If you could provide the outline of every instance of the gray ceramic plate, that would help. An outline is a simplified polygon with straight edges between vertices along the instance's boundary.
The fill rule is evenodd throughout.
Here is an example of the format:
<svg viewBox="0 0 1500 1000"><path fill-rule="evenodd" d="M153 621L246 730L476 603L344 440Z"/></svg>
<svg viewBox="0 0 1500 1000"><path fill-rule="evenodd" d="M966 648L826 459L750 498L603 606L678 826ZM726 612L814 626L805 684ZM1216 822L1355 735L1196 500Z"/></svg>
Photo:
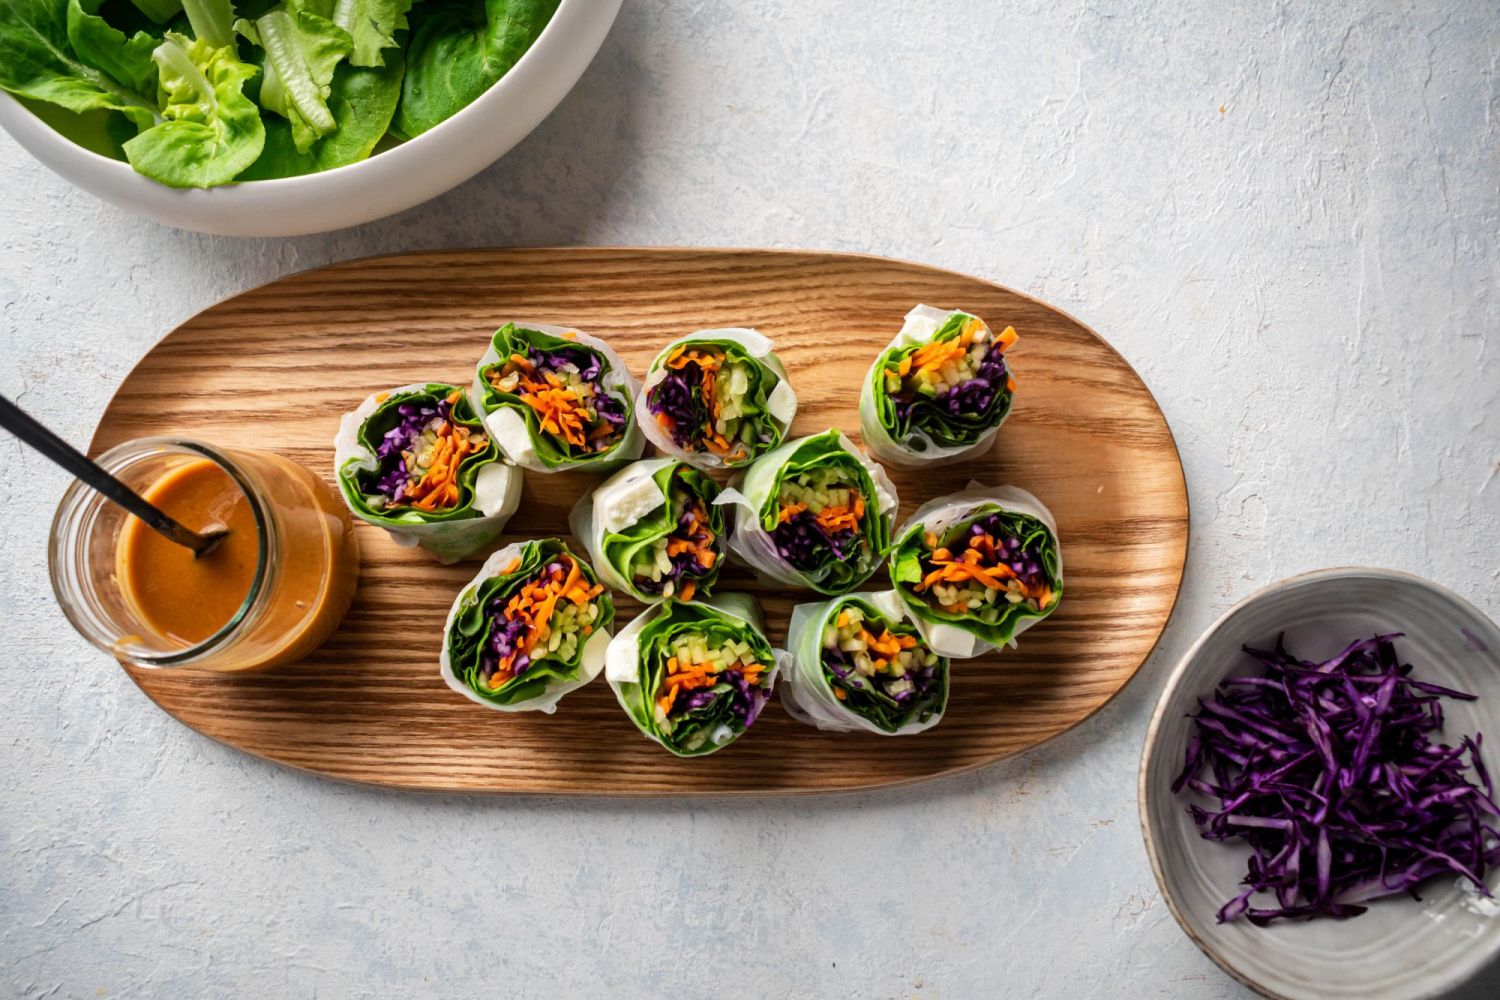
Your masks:
<svg viewBox="0 0 1500 1000"><path fill-rule="evenodd" d="M1313 572L1277 583L1247 598L1220 618L1190 649L1170 676L1148 729L1140 775L1139 800L1146 847L1162 894L1180 925L1208 956L1246 985L1270 997L1390 1000L1438 996L1462 984L1500 953L1500 902L1460 887L1456 878L1437 878L1423 886L1421 903L1404 896L1377 901L1362 916L1344 921L1281 922L1259 929L1243 919L1219 926L1214 917L1244 875L1247 853L1243 846L1201 840L1181 798L1169 788L1181 767L1191 727L1187 716L1224 676L1254 672L1256 665L1239 651L1242 644L1269 645L1284 631L1288 648L1303 659L1325 659L1358 637L1394 630L1407 633L1396 649L1425 679L1479 695L1478 702L1445 701L1446 736L1484 731L1483 757L1492 774L1500 775L1500 628L1467 602L1447 590L1409 574L1380 569L1344 568ZM1500 871L1490 871L1487 884L1500 896Z"/></svg>

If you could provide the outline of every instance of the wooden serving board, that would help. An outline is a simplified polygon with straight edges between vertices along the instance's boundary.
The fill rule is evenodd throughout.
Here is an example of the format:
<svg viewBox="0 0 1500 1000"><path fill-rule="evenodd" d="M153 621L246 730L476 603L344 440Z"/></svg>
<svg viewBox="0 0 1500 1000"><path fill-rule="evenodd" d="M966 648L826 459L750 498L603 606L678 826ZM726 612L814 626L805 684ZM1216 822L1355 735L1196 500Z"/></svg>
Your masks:
<svg viewBox="0 0 1500 1000"><path fill-rule="evenodd" d="M939 470L892 471L904 517L923 501L978 481L1018 485L1035 493L1055 514L1065 558L1067 593L1057 612L1023 636L1018 650L954 664L949 709L940 726L909 739L822 733L794 722L774 702L746 736L713 756L680 761L636 732L603 678L565 698L555 715L495 713L450 691L439 677L437 659L445 613L482 558L443 568L419 550L400 550L378 529L361 524L362 579L352 610L327 646L304 662L248 677L130 669L135 682L166 712L209 737L270 760L345 780L431 790L612 794L806 793L896 785L976 767L1032 747L1088 718L1129 682L1153 647L1176 601L1187 546L1188 512L1183 472L1169 427L1144 383L1112 348L1078 321L1023 295L974 278L893 260L851 255L749 250L643 249L536 249L430 252L355 261L296 275L217 304L170 334L132 371L112 401L91 446L95 454L134 436L165 434L278 451L332 479L332 439L340 416L372 391L427 379L466 385L493 329L511 319L573 325L611 341L639 377L666 341L699 328L752 325L773 338L799 396L796 435L840 427L856 437L858 387L871 362L916 302L971 310L997 329L1013 324L1022 337L1012 356L1019 386L1013 412L988 457ZM507 538L567 534L567 514L580 494L603 476L527 474L523 502ZM749 590L764 603L772 643L781 643L791 606L815 596L762 585L734 562L721 576L720 591ZM621 624L642 610L631 600L618 601Z"/></svg>

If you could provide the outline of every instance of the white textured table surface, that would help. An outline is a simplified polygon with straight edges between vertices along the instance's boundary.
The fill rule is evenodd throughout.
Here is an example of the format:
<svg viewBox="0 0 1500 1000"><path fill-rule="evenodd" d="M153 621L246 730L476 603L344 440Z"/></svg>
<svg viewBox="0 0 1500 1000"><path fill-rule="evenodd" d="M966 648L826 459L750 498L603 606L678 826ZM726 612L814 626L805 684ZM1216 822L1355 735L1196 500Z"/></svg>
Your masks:
<svg viewBox="0 0 1500 1000"><path fill-rule="evenodd" d="M114 664L72 634L46 588L44 540L63 476L9 439L0 439L0 687L7 692L0 769L0 995L21 997L236 996L1221 997L1244 993L1187 942L1157 894L1137 831L1134 778L1146 717L1168 667L1218 611L1258 586L1303 569L1346 562L1402 567L1434 578L1500 615L1500 121L1500 19L1491 0L1419 4L1023 3L1005 12L988 3L634 3L628 4L598 60L559 110L506 159L443 199L364 229L286 241L236 241L159 229L67 188L0 135L0 389L76 442L86 442L111 391L158 337L215 300L298 269L369 254L454 245L695 244L847 249L910 258L1008 283L1079 316L1113 343L1153 387L1179 439L1191 492L1192 544L1181 602L1159 650L1120 699L1076 731L1015 761L911 790L814 800L635 802L482 799L391 794L308 778L211 743L157 711ZM1496 996L1496 974L1465 995Z"/></svg>

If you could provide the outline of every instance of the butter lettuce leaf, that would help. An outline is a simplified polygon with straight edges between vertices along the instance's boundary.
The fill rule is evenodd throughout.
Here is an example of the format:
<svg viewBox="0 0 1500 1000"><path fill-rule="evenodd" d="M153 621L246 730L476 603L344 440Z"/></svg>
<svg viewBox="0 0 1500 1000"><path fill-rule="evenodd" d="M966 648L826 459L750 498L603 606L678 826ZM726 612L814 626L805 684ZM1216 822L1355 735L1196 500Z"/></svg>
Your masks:
<svg viewBox="0 0 1500 1000"><path fill-rule="evenodd" d="M385 66L368 68L341 63L334 72L327 103L337 127L304 150L297 149L290 122L278 116L269 116L265 121L266 140L262 154L238 179L242 181L307 175L367 159L388 130L400 97L404 63L401 51L397 49L386 53Z"/></svg>
<svg viewBox="0 0 1500 1000"><path fill-rule="evenodd" d="M138 172L173 187L205 187L231 182L259 157L265 140L259 108L243 92L244 85L257 73L256 68L239 60L232 46L216 48L208 43L170 31L152 55L159 73L163 105L161 110L162 122L123 144L127 159Z"/></svg>
<svg viewBox="0 0 1500 1000"><path fill-rule="evenodd" d="M336 130L338 124L328 102L335 69L353 50L351 35L327 17L333 13L333 0L289 0L252 21L243 18L235 22L235 31L264 50L263 78L258 99L264 108L288 120L296 150L305 154L319 139Z"/></svg>
<svg viewBox="0 0 1500 1000"><path fill-rule="evenodd" d="M69 38L69 5L67 0L6 0L0 4L0 88L16 95L52 103L77 113L99 110L120 111L141 129L151 128L157 120L157 100L149 88L136 89L115 79L106 72L79 59Z"/></svg>
<svg viewBox="0 0 1500 1000"><path fill-rule="evenodd" d="M396 33L408 27L408 14L414 0L335 0L330 19L351 36L353 48L349 58L350 64L357 67L380 67L385 65L386 50L397 46Z"/></svg>
<svg viewBox="0 0 1500 1000"><path fill-rule="evenodd" d="M154 93L157 86L157 69L152 57L153 50L162 42L161 34L139 29L127 36L124 31L108 22L99 11L105 0L67 0L67 36L74 52L79 60L102 71L113 79L142 94Z"/></svg>
<svg viewBox="0 0 1500 1000"><path fill-rule="evenodd" d="M412 33L407 54L408 69L395 129L409 139L439 124L474 101L516 64L539 36L558 8L560 0L484 0L482 7L473 0L430 0L413 15Z"/></svg>

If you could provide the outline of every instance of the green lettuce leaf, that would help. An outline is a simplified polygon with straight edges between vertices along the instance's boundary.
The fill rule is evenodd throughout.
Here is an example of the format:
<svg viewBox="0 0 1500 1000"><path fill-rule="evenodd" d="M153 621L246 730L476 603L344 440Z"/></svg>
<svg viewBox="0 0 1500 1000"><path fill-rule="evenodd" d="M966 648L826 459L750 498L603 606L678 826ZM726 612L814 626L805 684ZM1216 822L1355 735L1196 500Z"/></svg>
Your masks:
<svg viewBox="0 0 1500 1000"><path fill-rule="evenodd" d="M159 71L164 121L124 144L124 151L132 166L143 175L173 187L206 187L231 182L260 155L265 133L258 108L243 92L244 84L256 74L255 67L239 61L232 46L215 48L205 41L196 41L170 31L152 55Z"/></svg>
<svg viewBox="0 0 1500 1000"><path fill-rule="evenodd" d="M113 78L110 74L85 62L74 51L69 36L69 5L67 0L5 0L0 3L0 88L16 95L55 104L79 114L100 109L122 112L140 129L150 129L157 120L158 103L150 89L136 89ZM80 29L92 37L92 29Z"/></svg>
<svg viewBox="0 0 1500 1000"><path fill-rule="evenodd" d="M267 116L265 120L266 140L261 157L238 178L243 181L304 175L335 168L366 159L388 130L400 96L404 64L402 54L399 49L387 53L384 66L364 69L343 62L335 69L327 102L335 122L335 128L304 151L297 148L290 122L278 116Z"/></svg>
<svg viewBox="0 0 1500 1000"><path fill-rule="evenodd" d="M239 19L235 24L235 31L264 50L263 79L260 90L260 105L288 120L296 150L306 154L317 140L333 132L338 125L328 102L335 69L352 51L353 43L349 33L329 19L335 0L289 0L254 20Z"/></svg>
<svg viewBox="0 0 1500 1000"><path fill-rule="evenodd" d="M583 664L584 639L581 633L569 657L559 650L537 652L526 670L492 689L486 681L481 662L498 617L489 610L495 601L506 602L554 560L565 555L577 562L581 575L592 586L598 582L592 568L557 539L551 538L525 543L514 569L483 580L462 594L445 639L452 673L480 698L502 705L514 705L542 696L553 685L577 679ZM608 632L614 621L614 607L607 588L591 600L597 615L589 627L591 634L597 631Z"/></svg>
<svg viewBox="0 0 1500 1000"><path fill-rule="evenodd" d="M722 564L725 533L724 508L714 503L720 491L718 483L705 473L682 462L669 462L652 476L668 500L621 530L602 534L598 560L607 562L619 577L628 583L631 595L647 603L661 599L659 583L654 593L646 589L651 583L648 573L656 566L655 554L660 544L674 534L685 511L695 502L703 507L707 515L708 529L715 539L714 551L718 553L713 565L694 578L696 596L710 595Z"/></svg>
<svg viewBox="0 0 1500 1000"><path fill-rule="evenodd" d="M408 69L396 122L397 131L409 139L439 124L474 101L514 66L539 36L555 12L561 0L484 0L482 7L474 0L433 0L416 8L407 55Z"/></svg>
<svg viewBox="0 0 1500 1000"><path fill-rule="evenodd" d="M81 61L100 70L138 93L155 93L159 73L151 55L162 40L161 34L139 29L127 37L123 31L109 23L99 12L104 0L68 0L67 21L67 35L74 52Z"/></svg>
<svg viewBox="0 0 1500 1000"><path fill-rule="evenodd" d="M235 12L232 0L182 0L183 9L191 27L193 38L215 49L231 47L235 44L233 27Z"/></svg>
<svg viewBox="0 0 1500 1000"><path fill-rule="evenodd" d="M384 50L397 47L396 32L408 27L408 16L413 0L334 0L330 19L351 36L353 45L349 61L355 67L379 67L385 65Z"/></svg>

